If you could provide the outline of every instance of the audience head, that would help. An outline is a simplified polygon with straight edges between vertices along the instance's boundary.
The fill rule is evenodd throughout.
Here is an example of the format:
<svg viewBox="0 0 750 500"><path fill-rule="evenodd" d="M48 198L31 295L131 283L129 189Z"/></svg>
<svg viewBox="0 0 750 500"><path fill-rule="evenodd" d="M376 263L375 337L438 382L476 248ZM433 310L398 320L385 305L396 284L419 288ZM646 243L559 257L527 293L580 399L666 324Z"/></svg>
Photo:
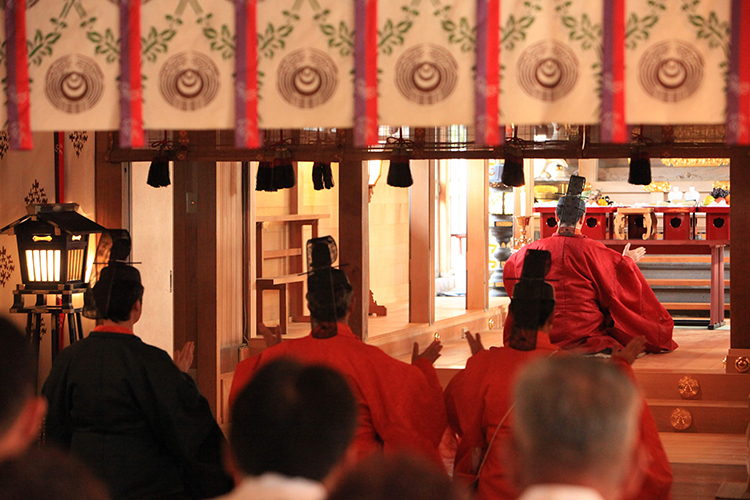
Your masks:
<svg viewBox="0 0 750 500"><path fill-rule="evenodd" d="M536 348L537 332L547 325L551 325L555 305L554 288L548 283L543 280L550 268L551 262L550 252L542 250L528 250L524 259L522 274L518 282L514 287L509 311L513 318L513 329L509 341L510 347L519 350L532 350Z"/></svg>
<svg viewBox="0 0 750 500"><path fill-rule="evenodd" d="M51 448L36 448L14 458L0 462L0 489L3 500L108 500L110 497L106 488L84 465L69 455Z"/></svg>
<svg viewBox="0 0 750 500"><path fill-rule="evenodd" d="M357 408L355 399L344 377L331 369L321 366L304 366L289 359L280 359L271 362L259 370L237 398L232 409L232 424L229 440L236 467L246 476L257 476L270 472L290 477L301 477L321 482L343 457L353 437L357 422Z"/></svg>
<svg viewBox="0 0 750 500"><path fill-rule="evenodd" d="M353 295L353 289L344 271L330 267L311 272L308 276L308 291L306 296L311 317L319 322L334 322L345 318L348 314Z"/></svg>
<svg viewBox="0 0 750 500"><path fill-rule="evenodd" d="M385 500L398 499L421 500L457 500L467 498L449 478L444 471L434 465L416 457L405 455L382 456L378 454L362 462L345 476L331 494L328 500Z"/></svg>
<svg viewBox="0 0 750 500"><path fill-rule="evenodd" d="M598 359L569 356L561 356L535 361L523 370L516 386L516 406L513 430L514 444L518 458L518 478L522 488L537 484L559 483L586 486L597 489L604 498L613 498L618 495L635 461L635 442L637 434L640 403L637 391L632 381L615 365Z"/></svg>
<svg viewBox="0 0 750 500"><path fill-rule="evenodd" d="M93 289L94 300L99 318L119 323L131 320L131 314L137 302L142 299L144 289L142 285L139 271L134 267L123 263L112 262L102 270L99 279Z"/></svg>
<svg viewBox="0 0 750 500"><path fill-rule="evenodd" d="M46 409L46 402L43 398L36 396L35 377L34 371L35 363L28 339L8 319L0 318L0 460L24 451L37 437Z"/></svg>

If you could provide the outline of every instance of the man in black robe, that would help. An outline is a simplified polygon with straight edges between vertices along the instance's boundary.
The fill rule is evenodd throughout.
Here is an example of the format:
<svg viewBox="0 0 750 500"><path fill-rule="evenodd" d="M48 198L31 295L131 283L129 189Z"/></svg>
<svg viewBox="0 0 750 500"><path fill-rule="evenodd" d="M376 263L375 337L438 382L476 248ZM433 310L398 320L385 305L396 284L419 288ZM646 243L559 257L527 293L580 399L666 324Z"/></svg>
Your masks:
<svg viewBox="0 0 750 500"><path fill-rule="evenodd" d="M92 468L97 475L107 483L115 499L190 499L215 497L229 491L232 485L221 464L221 449L224 439L206 400L199 392L191 377L179 369L176 362L186 371L192 360L192 344L176 354L175 361L163 350L143 343L133 332L133 326L141 317L143 289L138 271L132 266L110 261L93 290L94 300L101 323L87 338L68 347L58 355L42 390L50 403L45 428L46 441L69 450Z"/></svg>

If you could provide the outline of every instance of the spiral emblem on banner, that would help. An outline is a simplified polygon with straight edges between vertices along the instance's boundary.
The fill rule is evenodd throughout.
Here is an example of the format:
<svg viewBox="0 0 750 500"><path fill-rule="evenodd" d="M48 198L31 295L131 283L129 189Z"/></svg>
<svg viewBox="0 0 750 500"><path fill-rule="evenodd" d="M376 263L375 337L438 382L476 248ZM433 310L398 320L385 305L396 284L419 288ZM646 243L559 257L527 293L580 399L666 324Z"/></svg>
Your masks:
<svg viewBox="0 0 750 500"><path fill-rule="evenodd" d="M657 44L645 51L639 62L639 78L641 86L646 93L659 100L666 102L677 102L686 98L695 93L702 83L704 70L704 62L702 56L692 45L680 41L672 40Z"/></svg>
<svg viewBox="0 0 750 500"><path fill-rule="evenodd" d="M312 108L323 104L329 100L334 94L338 84L338 69L332 58L325 53L316 49L308 48L293 51L281 60L277 70L277 88L282 97L291 104L300 108Z"/></svg>
<svg viewBox="0 0 750 500"><path fill-rule="evenodd" d="M185 111L192 111L202 108L210 103L218 93L220 83L219 70L213 61L207 56L201 53L193 51L186 51L174 55L165 61L159 73L159 89L164 100L172 106Z"/></svg>
<svg viewBox="0 0 750 500"><path fill-rule="evenodd" d="M579 72L579 63L572 49L562 43L552 40L546 40L533 44L522 52L517 64L517 79L521 87L528 95L543 101L555 101L567 95L574 87L577 81Z"/></svg>
<svg viewBox="0 0 750 500"><path fill-rule="evenodd" d="M400 93L407 99L421 105L430 105L444 100L450 96L455 89L458 79L458 63L448 50L433 44L419 44L405 51L397 61L395 71L395 84Z"/></svg>
<svg viewBox="0 0 750 500"><path fill-rule="evenodd" d="M83 112L94 107L101 98L104 87L104 75L97 63L92 59L79 54L71 54L59 58L49 67L45 76L45 94L50 103L56 108L68 113L74 114Z"/></svg>

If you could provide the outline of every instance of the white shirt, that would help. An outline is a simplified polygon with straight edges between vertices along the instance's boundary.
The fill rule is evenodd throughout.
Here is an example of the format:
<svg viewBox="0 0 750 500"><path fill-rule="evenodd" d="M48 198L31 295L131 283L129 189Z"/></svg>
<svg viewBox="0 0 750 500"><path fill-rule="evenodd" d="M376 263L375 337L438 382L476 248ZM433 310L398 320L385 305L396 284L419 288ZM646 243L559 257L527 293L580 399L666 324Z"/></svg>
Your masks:
<svg viewBox="0 0 750 500"><path fill-rule="evenodd" d="M247 477L230 493L215 500L243 500L247 499L258 500L323 500L328 495L322 483L298 477L292 478L273 473L267 473L256 477Z"/></svg>
<svg viewBox="0 0 750 500"><path fill-rule="evenodd" d="M582 486L559 484L543 484L541 485L535 485L527 488L518 500L603 500L603 498L596 490Z"/></svg>

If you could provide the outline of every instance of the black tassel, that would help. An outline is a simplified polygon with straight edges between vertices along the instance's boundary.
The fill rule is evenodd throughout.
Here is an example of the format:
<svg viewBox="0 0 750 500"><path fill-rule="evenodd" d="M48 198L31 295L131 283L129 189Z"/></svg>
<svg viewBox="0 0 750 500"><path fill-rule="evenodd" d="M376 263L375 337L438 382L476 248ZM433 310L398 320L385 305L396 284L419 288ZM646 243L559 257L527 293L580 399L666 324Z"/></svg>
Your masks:
<svg viewBox="0 0 750 500"><path fill-rule="evenodd" d="M331 163L322 163L322 177L324 185L326 189L332 189L335 184L332 175Z"/></svg>
<svg viewBox="0 0 750 500"><path fill-rule="evenodd" d="M273 191L273 169L271 163L264 161L259 162L256 178L256 191Z"/></svg>
<svg viewBox="0 0 750 500"><path fill-rule="evenodd" d="M156 188L169 186L171 184L169 172L169 158L165 155L160 155L153 160L150 166L148 174L147 183L149 185Z"/></svg>
<svg viewBox="0 0 750 500"><path fill-rule="evenodd" d="M394 187L398 187L407 188L414 184L410 169L409 156L400 148L398 148L391 157L387 180L387 184Z"/></svg>
<svg viewBox="0 0 750 500"><path fill-rule="evenodd" d="M296 180L296 176L292 160L291 154L288 149L281 149L277 151L273 164L273 186L275 190L280 189L287 189L295 186Z"/></svg>
<svg viewBox="0 0 750 500"><path fill-rule="evenodd" d="M635 151L630 159L628 183L636 185L647 185L651 183L652 179L650 157L646 151Z"/></svg>
<svg viewBox="0 0 750 500"><path fill-rule="evenodd" d="M315 162L312 168L312 180L314 189L318 191L324 189L323 172L324 164L320 162Z"/></svg>
<svg viewBox="0 0 750 500"><path fill-rule="evenodd" d="M525 185L525 181L523 167L523 159L514 153L506 151L505 159L501 179L502 183L511 187L519 187Z"/></svg>

